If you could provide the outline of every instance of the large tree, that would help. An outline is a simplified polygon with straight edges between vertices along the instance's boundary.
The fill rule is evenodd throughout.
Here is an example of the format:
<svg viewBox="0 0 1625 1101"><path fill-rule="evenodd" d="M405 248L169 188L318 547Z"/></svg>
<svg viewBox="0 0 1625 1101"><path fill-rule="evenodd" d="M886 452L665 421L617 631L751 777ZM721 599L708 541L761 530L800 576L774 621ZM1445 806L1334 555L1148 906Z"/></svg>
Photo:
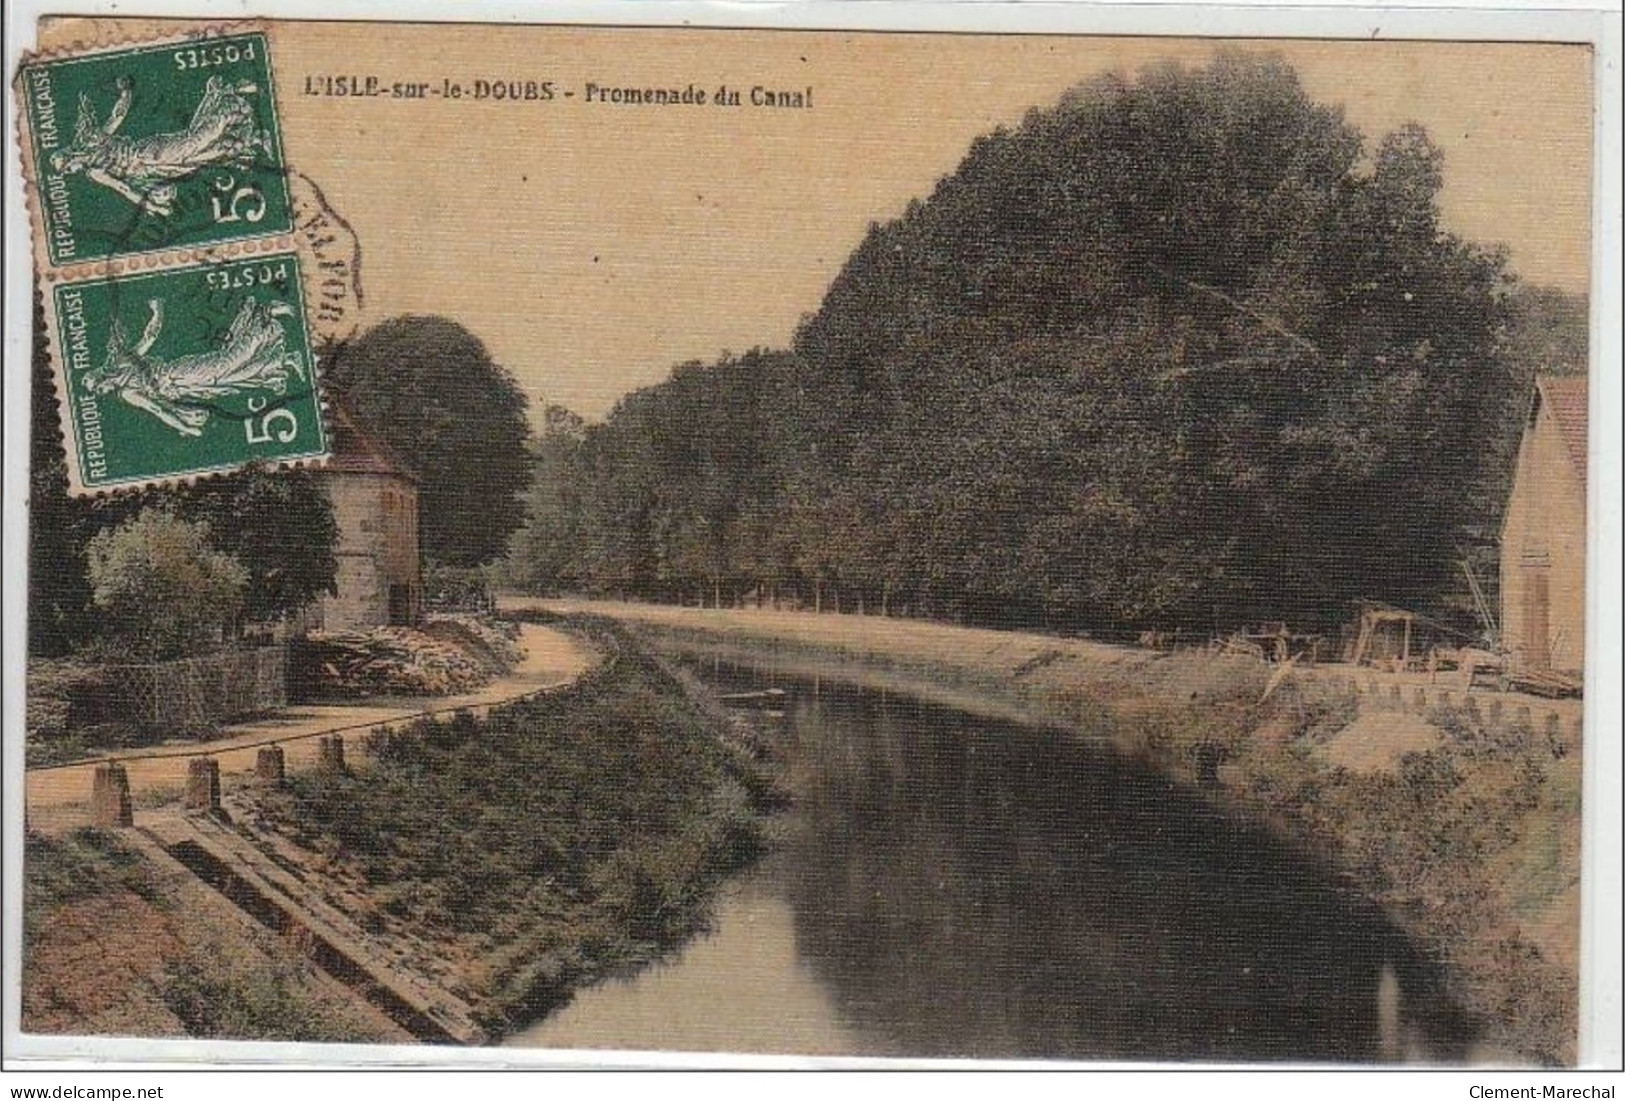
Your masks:
<svg viewBox="0 0 1625 1101"><path fill-rule="evenodd" d="M464 567L486 564L502 554L525 518L520 495L530 480L525 396L507 370L495 363L483 343L463 326L441 317L409 315L386 321L349 344L333 349L325 367L327 379L371 431L387 441L411 466L420 480L420 530L424 555L438 565Z"/></svg>
<svg viewBox="0 0 1625 1101"><path fill-rule="evenodd" d="M891 508L938 496L967 520L926 529L934 559L963 567L953 582L996 601L1012 579L1096 617L1128 622L1267 614L1333 618L1353 596L1422 601L1452 570L1458 531L1469 522L1463 489L1479 475L1486 433L1511 383L1498 349L1506 283L1501 256L1456 239L1438 223L1442 157L1418 126L1406 126L1370 147L1336 110L1311 102L1288 66L1274 58L1230 52L1202 70L1162 65L1134 81L1108 77L1075 90L1058 106L977 141L958 171L896 221L871 230L797 340L822 417L827 478L840 484L856 455L904 491ZM960 535L975 517L1001 521Z"/></svg>
<svg viewBox="0 0 1625 1101"><path fill-rule="evenodd" d="M584 527L582 508L584 489L579 459L587 428L582 418L562 406L548 403L543 410L540 429L529 445L533 479L524 494L525 523L512 539L504 567L505 581L523 590L540 593L556 593L577 583L583 575Z"/></svg>

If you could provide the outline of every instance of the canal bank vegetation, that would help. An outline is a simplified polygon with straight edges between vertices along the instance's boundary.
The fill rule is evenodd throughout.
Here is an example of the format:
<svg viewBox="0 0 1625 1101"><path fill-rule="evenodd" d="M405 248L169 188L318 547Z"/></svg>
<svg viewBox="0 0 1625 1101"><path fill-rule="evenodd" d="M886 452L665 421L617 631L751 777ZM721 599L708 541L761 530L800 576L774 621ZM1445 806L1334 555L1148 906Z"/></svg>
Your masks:
<svg viewBox="0 0 1625 1101"><path fill-rule="evenodd" d="M1332 762L1324 749L1362 715L1387 703L1355 697L1343 679L1307 669L1286 673L1255 659L1193 651L1159 654L1054 637L845 616L606 605L665 648L910 692L945 704L1046 723L1106 742L1122 754L1144 760L1227 810L1268 824L1277 835L1375 901L1445 973L1449 996L1474 1021L1482 1059L1572 1064L1576 1048L1580 747L1542 737L1519 720L1502 722L1465 705L1437 703L1423 716L1438 737L1414 748L1395 747L1389 766L1353 769Z"/></svg>
<svg viewBox="0 0 1625 1101"><path fill-rule="evenodd" d="M493 709L483 721L464 713L443 721L421 721L378 740L370 767L360 774L313 772L293 776L284 790L256 796L255 828L274 830L304 853L325 878L349 883L357 924L377 934L401 930L433 946L433 977L474 1006L483 1028L496 1039L564 1004L578 986L659 958L705 927L711 894L723 878L752 862L766 847L763 813L774 785L765 765L730 740L676 678L612 626L577 624L610 659L566 690Z"/></svg>
<svg viewBox="0 0 1625 1101"><path fill-rule="evenodd" d="M404 1038L383 1019L337 990L270 933L252 928L188 876L170 874L110 831L83 829L57 837L28 833L24 851L22 1027L27 1032L323 1042L399 1041Z"/></svg>

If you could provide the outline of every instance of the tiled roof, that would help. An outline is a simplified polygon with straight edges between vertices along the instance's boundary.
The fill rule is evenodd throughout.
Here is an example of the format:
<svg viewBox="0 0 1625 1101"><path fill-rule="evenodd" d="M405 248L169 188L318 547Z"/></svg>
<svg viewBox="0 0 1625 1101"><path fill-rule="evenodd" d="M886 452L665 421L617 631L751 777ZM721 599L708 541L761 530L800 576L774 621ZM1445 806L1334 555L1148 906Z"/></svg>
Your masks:
<svg viewBox="0 0 1625 1101"><path fill-rule="evenodd" d="M324 469L332 471L397 475L413 481L417 480L408 464L386 443L361 426L355 415L342 400L330 397L327 405L331 456Z"/></svg>
<svg viewBox="0 0 1625 1101"><path fill-rule="evenodd" d="M1582 488L1586 487L1588 443L1588 379L1582 376L1544 376L1537 379L1536 384L1542 402L1549 411L1565 444Z"/></svg>

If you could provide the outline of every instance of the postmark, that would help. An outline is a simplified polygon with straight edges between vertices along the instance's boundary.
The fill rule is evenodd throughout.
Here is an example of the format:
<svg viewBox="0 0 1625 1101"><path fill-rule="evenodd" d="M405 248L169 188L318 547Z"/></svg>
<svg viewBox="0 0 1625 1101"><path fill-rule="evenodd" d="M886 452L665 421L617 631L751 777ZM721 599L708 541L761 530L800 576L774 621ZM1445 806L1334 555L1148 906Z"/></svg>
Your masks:
<svg viewBox="0 0 1625 1101"><path fill-rule="evenodd" d="M58 284L49 291L71 485L84 492L118 489L233 470L252 463L274 464L317 459L327 453L319 389L297 252L279 253Z"/></svg>
<svg viewBox="0 0 1625 1101"><path fill-rule="evenodd" d="M362 280L362 248L351 224L331 206L319 185L306 174L292 168L289 173L293 212L295 244L306 258L312 337L319 356L328 348L344 343L355 335L364 303Z"/></svg>
<svg viewBox="0 0 1625 1101"><path fill-rule="evenodd" d="M268 36L257 31L36 60L21 68L18 87L38 237L47 265L54 267L217 245L285 234L292 228L292 203L286 177Z"/></svg>

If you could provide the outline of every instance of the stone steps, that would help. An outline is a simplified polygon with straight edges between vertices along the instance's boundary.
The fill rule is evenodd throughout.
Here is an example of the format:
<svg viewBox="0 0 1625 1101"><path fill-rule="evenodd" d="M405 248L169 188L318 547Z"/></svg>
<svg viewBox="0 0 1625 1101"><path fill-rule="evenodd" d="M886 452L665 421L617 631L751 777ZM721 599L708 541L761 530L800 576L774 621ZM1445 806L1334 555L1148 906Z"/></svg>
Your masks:
<svg viewBox="0 0 1625 1101"><path fill-rule="evenodd" d="M217 813L154 815L135 829L264 925L284 935L320 967L361 995L418 1039L433 1043L479 1045L490 1040L467 1003L396 965L393 959L347 916L315 896L311 890L237 832Z"/></svg>

